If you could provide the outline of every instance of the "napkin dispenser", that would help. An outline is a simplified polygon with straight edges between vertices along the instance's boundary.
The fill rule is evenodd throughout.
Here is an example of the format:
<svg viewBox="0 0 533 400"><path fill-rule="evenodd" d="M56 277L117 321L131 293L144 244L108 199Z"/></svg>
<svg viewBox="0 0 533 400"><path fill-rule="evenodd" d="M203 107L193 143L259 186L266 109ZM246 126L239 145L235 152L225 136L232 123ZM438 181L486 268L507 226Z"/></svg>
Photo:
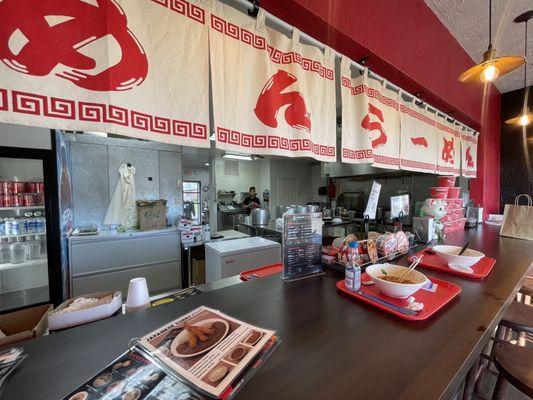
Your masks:
<svg viewBox="0 0 533 400"><path fill-rule="evenodd" d="M433 218L423 217L413 217L413 232L415 237L415 241L423 243L427 243L431 242L434 238L435 226Z"/></svg>
<svg viewBox="0 0 533 400"><path fill-rule="evenodd" d="M475 218L478 224L484 223L483 222L483 207L468 207L467 210L466 217L469 218Z"/></svg>

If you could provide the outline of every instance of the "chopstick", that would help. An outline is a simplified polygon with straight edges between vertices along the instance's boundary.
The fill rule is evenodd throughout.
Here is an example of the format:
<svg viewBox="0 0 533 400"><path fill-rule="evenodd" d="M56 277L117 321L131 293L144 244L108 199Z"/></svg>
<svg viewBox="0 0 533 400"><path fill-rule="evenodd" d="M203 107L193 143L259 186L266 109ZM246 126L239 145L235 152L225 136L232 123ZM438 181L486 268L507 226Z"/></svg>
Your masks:
<svg viewBox="0 0 533 400"><path fill-rule="evenodd" d="M419 256L421 257L414 257L415 259L406 271L401 275L398 283L402 283L406 276L412 271L413 271L420 262L423 257L423 255Z"/></svg>

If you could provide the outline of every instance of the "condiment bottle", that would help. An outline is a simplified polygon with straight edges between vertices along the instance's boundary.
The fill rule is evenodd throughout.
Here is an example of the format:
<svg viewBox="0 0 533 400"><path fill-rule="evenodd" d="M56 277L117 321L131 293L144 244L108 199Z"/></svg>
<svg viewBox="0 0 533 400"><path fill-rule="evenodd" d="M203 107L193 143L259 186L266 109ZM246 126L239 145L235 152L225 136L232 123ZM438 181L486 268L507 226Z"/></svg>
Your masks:
<svg viewBox="0 0 533 400"><path fill-rule="evenodd" d="M349 248L348 260L347 264L345 268L345 287L349 290L357 293L360 289L361 283L361 269L358 263L359 258L358 249L358 242L354 241L348 244Z"/></svg>

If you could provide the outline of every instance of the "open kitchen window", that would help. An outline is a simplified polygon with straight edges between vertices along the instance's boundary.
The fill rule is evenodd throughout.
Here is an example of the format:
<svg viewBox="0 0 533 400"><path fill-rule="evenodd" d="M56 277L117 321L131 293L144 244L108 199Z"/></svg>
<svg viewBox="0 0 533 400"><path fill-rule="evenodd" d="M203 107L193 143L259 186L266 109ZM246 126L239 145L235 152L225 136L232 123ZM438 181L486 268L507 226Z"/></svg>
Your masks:
<svg viewBox="0 0 533 400"><path fill-rule="evenodd" d="M194 224L199 224L201 221L201 181L183 181L183 212L185 217L193 221Z"/></svg>

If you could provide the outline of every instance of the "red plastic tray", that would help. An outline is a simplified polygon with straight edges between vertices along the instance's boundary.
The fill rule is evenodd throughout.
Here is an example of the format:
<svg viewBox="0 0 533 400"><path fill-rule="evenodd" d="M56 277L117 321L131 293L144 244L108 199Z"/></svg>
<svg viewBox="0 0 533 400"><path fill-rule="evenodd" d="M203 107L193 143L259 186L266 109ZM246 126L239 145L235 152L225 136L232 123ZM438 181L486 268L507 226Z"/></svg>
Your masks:
<svg viewBox="0 0 533 400"><path fill-rule="evenodd" d="M419 265L420 266L425 268L437 270L446 272L468 278L475 279L483 279L487 277L496 263L495 259L486 256L471 267L474 272L470 274L449 268L446 262L437 256L439 255L427 253L424 249L413 256L425 255L424 256Z"/></svg>
<svg viewBox="0 0 533 400"><path fill-rule="evenodd" d="M240 272L240 280L247 281L251 279L261 278L280 273L282 272L283 266L281 263L260 267L253 269L248 270Z"/></svg>
<svg viewBox="0 0 533 400"><path fill-rule="evenodd" d="M453 283L433 277L428 277L433 283L438 285L436 291L432 292L421 289L413 294L417 302L422 302L424 305L424 309L420 311L415 315L406 315L393 309L346 289L343 280L337 282L337 288L345 294L372 305L380 309L406 320L417 321L425 320L441 309L458 295L462 291L460 287ZM386 301L401 307L406 307L408 303L406 299L398 299L383 295L375 285L369 286L361 285L361 292L367 293ZM362 283L372 279L365 273L361 275Z"/></svg>

